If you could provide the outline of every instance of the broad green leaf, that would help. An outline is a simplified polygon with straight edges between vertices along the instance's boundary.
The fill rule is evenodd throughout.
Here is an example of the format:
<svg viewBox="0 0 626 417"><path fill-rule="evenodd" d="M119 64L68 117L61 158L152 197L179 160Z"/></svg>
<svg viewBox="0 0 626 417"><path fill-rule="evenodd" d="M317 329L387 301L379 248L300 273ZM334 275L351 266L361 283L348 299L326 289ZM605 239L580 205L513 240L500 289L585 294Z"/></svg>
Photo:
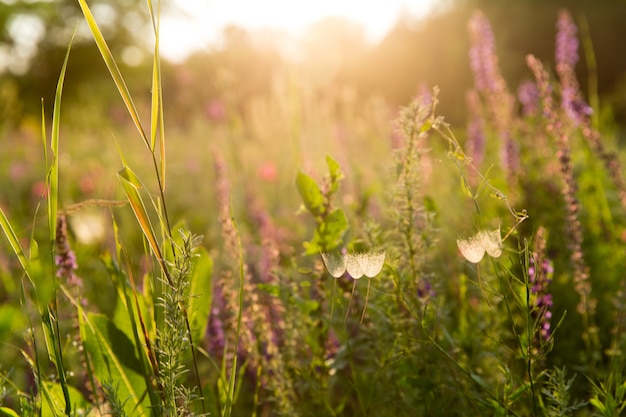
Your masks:
<svg viewBox="0 0 626 417"><path fill-rule="evenodd" d="M130 340L134 340L135 346L142 346L140 350L144 355L148 356L148 351L143 349L147 346L146 340L150 335L144 334L143 329L145 328L144 317L152 317L147 312L147 308L144 299L131 285L127 276L119 267L107 252L101 257L118 293L120 302L117 305L113 315L113 322ZM139 365L142 369L141 373L146 381L146 386L149 387L148 394L153 405L159 403L158 396L150 382L152 372L148 370L148 364L144 361L140 361Z"/></svg>
<svg viewBox="0 0 626 417"><path fill-rule="evenodd" d="M198 256L195 260L195 265L191 280L190 290L189 317L191 326L193 341L199 341L203 340L209 318L212 301L212 284L213 262L207 251L202 248L198 250Z"/></svg>
<svg viewBox="0 0 626 417"><path fill-rule="evenodd" d="M323 215L325 208L325 197L314 179L300 171L299 171L297 175L296 183L298 191L306 208L313 216L318 217Z"/></svg>
<svg viewBox="0 0 626 417"><path fill-rule="evenodd" d="M129 399L124 406L128 415L147 415L145 394L146 386L140 363L143 359L138 357L138 350L126 334L104 315L90 313L87 317L79 314L79 323L81 336L86 350L93 363L94 374L99 381L113 380L118 385L118 394L121 399Z"/></svg>
<svg viewBox="0 0 626 417"><path fill-rule="evenodd" d="M82 415L77 411L82 410L85 414L91 406L80 391L74 387L68 385L68 394L71 399L72 412L76 415ZM64 403L64 396L62 384L46 382L45 384L47 387L51 399L55 406L59 406L62 411ZM50 403L44 401L42 404L41 416L54 416L58 415L58 409L52 410Z"/></svg>
<svg viewBox="0 0 626 417"><path fill-rule="evenodd" d="M329 169L330 176L334 178L337 178L341 176L341 168L338 162L331 157L332 156L327 155L325 159L328 167Z"/></svg>

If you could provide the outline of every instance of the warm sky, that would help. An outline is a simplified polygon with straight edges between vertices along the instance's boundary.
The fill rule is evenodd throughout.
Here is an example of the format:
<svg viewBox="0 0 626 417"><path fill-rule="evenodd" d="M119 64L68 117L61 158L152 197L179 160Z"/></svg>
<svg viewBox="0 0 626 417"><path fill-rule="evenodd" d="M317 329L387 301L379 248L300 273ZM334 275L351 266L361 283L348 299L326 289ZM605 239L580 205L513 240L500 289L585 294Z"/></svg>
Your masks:
<svg viewBox="0 0 626 417"><path fill-rule="evenodd" d="M288 31L291 35L296 35L311 24L329 16L340 16L362 25L368 38L373 41L379 40L394 24L400 15L422 16L439 0L300 0L173 0L177 11L176 16L161 16L161 53L166 59L181 60L192 50L219 44L219 35L223 27L231 23L247 29L259 29L269 27Z"/></svg>

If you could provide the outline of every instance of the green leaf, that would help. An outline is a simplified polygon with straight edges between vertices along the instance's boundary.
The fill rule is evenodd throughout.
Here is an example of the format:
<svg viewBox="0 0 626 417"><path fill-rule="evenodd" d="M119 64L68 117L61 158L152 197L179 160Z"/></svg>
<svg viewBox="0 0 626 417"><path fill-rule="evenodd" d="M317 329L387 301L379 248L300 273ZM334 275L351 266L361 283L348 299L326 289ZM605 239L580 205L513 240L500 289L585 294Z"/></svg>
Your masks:
<svg viewBox="0 0 626 417"><path fill-rule="evenodd" d="M13 410L7 407L0 407L0 416L11 417L19 417L19 415Z"/></svg>
<svg viewBox="0 0 626 417"><path fill-rule="evenodd" d="M119 384L119 398L124 399L129 399L125 406L126 411L128 415L147 415L144 394L146 390L146 384L141 372L140 361L145 360L138 357L137 348L123 331L104 315L90 313L87 317L79 314L79 323L81 335L86 350L93 363L94 373L99 381L112 380Z"/></svg>
<svg viewBox="0 0 626 417"><path fill-rule="evenodd" d="M325 243L323 248L325 252L331 251L341 244L344 235L348 228L348 221L343 209L337 208L332 211L326 218L321 228L323 239Z"/></svg>
<svg viewBox="0 0 626 417"><path fill-rule="evenodd" d="M296 183L298 191L306 208L313 216L318 217L323 216L325 209L325 197L314 179L300 171L299 171L297 175Z"/></svg>
<svg viewBox="0 0 626 417"><path fill-rule="evenodd" d="M199 258L196 258L193 274L191 278L190 293L191 297L189 307L189 315L193 340L198 341L203 340L207 326L212 302L212 285L213 263L212 259L204 248L200 248L198 251Z"/></svg>
<svg viewBox="0 0 626 417"><path fill-rule="evenodd" d="M305 250L305 254L308 255L316 254L322 252L323 252L323 248L316 242L319 240L317 232L315 232L314 237L312 241L308 242L307 241L303 242L303 246Z"/></svg>
<svg viewBox="0 0 626 417"><path fill-rule="evenodd" d="M590 399L590 404L592 405L596 408L602 413L604 413L606 409L606 408L602 402L598 399L597 398L594 398Z"/></svg>
<svg viewBox="0 0 626 417"><path fill-rule="evenodd" d="M467 182L465 177L461 175L460 177L462 192L470 198L474 199L474 195L471 189L471 188Z"/></svg>
<svg viewBox="0 0 626 417"><path fill-rule="evenodd" d="M59 409L63 410L64 400L64 396L63 387L58 383L54 383L46 382L47 390L49 393L52 404L55 408L53 410L50 403L44 401L42 405L41 416L54 416L59 415ZM80 415L77 411L82 410L86 410L91 407L80 391L74 387L68 385L67 390L68 396L71 398L73 415Z"/></svg>
<svg viewBox="0 0 626 417"><path fill-rule="evenodd" d="M303 243L304 248L307 255L331 251L341 245L343 241L343 237L348 228L348 221L344 211L339 208L335 209L319 224L314 233L313 239L311 241Z"/></svg>
<svg viewBox="0 0 626 417"><path fill-rule="evenodd" d="M330 194L334 193L338 190L340 182L344 177L343 173L342 173L340 165L330 156L326 156L326 162L329 169L330 179L331 179Z"/></svg>

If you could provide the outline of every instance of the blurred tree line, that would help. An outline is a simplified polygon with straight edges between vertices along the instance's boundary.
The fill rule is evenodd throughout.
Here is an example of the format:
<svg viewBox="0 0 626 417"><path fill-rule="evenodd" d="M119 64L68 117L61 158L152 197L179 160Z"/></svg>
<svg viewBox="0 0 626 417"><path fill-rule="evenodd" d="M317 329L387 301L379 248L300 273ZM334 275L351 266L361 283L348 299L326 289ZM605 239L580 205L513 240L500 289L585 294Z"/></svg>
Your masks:
<svg viewBox="0 0 626 417"><path fill-rule="evenodd" d="M577 20L583 42L593 46L593 59L581 48L578 70L582 91L591 91L589 81L597 74L597 89L602 104L611 109L620 124L626 124L626 56L619 45L626 37L626 0L442 0L443 6L427 19L402 18L377 45L369 45L361 28L341 19L328 19L310 28L297 47L286 45L281 33L249 33L237 27L226 28L220 48L199 52L180 64L163 63L165 104L176 118L183 118L194 110L204 110L212 98L223 100L234 106L242 106L250 97L269 93L278 77L294 77L294 71L311 79L312 86L322 91L332 91L347 85L355 89L359 97L374 94L384 97L393 105L406 104L423 84L441 87L442 111L450 121L460 123L465 122L465 92L472 86L472 76L469 68L467 22L473 10L481 9L489 19L494 30L501 69L513 92L521 80L531 77L525 65L524 55L532 53L548 64L553 64L557 13L560 8L567 8ZM17 120L25 114L40 114L40 97L52 104L57 78L70 35L82 16L76 0L0 0L0 120ZM146 66L150 65L150 45L152 41L148 13L143 0L105 0L89 2L115 56L124 58L120 60L132 90L147 91ZM84 26L78 25L78 33L70 60L65 90L65 101L97 97L105 103L116 99L116 92L89 34Z"/></svg>

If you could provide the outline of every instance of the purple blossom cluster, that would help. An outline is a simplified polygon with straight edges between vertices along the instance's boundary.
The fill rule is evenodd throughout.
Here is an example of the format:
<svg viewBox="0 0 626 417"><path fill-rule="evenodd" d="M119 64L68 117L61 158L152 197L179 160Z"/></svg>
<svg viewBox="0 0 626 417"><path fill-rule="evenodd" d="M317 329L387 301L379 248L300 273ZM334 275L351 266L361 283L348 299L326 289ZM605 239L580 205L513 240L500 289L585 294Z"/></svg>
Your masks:
<svg viewBox="0 0 626 417"><path fill-rule="evenodd" d="M467 126L467 151L473 162L476 166L480 166L484 157L486 140L485 135L485 122L481 114L481 106L480 99L476 91L477 90L470 90L466 95L466 100L469 112L470 119Z"/></svg>
<svg viewBox="0 0 626 417"><path fill-rule="evenodd" d="M570 14L566 10L560 11L557 23L557 32L555 50L556 69L560 79L561 89L561 106L570 121L571 121L577 126L581 124L593 113L592 109L584 100L581 95L578 82L575 75L575 67L579 59L578 53L579 43L577 36L578 30Z"/></svg>
<svg viewBox="0 0 626 417"><path fill-rule="evenodd" d="M557 22L557 30L555 54L556 65L558 70L561 68L574 68L577 63L579 58L578 53L579 43L577 37L578 30L572 19L570 14L566 11L563 10L559 12L559 16Z"/></svg>
<svg viewBox="0 0 626 417"><path fill-rule="evenodd" d="M468 24L472 46L469 51L470 66L473 72L476 89L481 93L500 91L503 87L503 82L498 69L498 62L495 47L495 38L492 29L486 16L481 12L475 12Z"/></svg>
<svg viewBox="0 0 626 417"><path fill-rule="evenodd" d="M476 115L472 117L472 121L478 117L485 118L494 128L496 134L502 142L500 157L502 166L506 172L510 182L515 182L519 166L519 151L512 137L513 122L514 116L513 112L515 97L509 92L505 81L500 72L495 47L495 38L488 20L482 12L477 11L472 16L468 24L471 46L469 53L470 64L474 77L476 94L484 103L484 110L481 105L475 110ZM473 122L471 134L478 134L479 122ZM474 102L481 101L467 97Z"/></svg>
<svg viewBox="0 0 626 417"><path fill-rule="evenodd" d="M531 292L535 296L533 309L531 314L537 322L539 326L539 330L542 340L548 340L551 334L551 320L552 314L551 309L553 305L552 295L549 291L549 284L551 283L554 270L552 262L548 259L543 259L538 262L536 262L534 257L530 259L529 271L529 281L532 285Z"/></svg>
<svg viewBox="0 0 626 417"><path fill-rule="evenodd" d="M520 103L522 107L522 116L529 116L538 114L540 103L540 99L539 92L537 86L534 82L529 81L525 81L520 84L517 91L517 96Z"/></svg>
<svg viewBox="0 0 626 417"><path fill-rule="evenodd" d="M70 246L68 236L66 215L60 214L57 219L56 230L55 253L54 261L57 268L56 273L57 278L61 278L65 280L65 282L71 286L80 287L82 286L82 282L75 272L78 267L75 253Z"/></svg>

